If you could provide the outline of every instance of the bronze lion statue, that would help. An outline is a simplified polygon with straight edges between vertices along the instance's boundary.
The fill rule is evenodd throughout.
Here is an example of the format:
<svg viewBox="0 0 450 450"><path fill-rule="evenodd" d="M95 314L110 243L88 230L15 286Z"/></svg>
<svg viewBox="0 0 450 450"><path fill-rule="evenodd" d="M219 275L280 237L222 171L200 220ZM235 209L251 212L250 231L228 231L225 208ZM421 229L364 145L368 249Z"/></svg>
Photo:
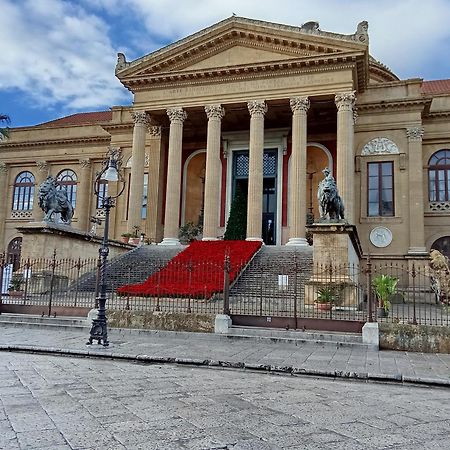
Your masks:
<svg viewBox="0 0 450 450"><path fill-rule="evenodd" d="M344 213L344 205L340 196L339 197L337 186L334 178L331 174L329 169L327 167L322 171L326 177L319 183L318 192L318 199L320 218L321 221L329 220L336 221L345 220Z"/></svg>
<svg viewBox="0 0 450 450"><path fill-rule="evenodd" d="M65 224L70 224L74 213L73 208L68 198L67 191L59 186L54 177L48 176L46 180L39 186L38 193L38 203L40 207L45 213L44 221L50 222L54 222L53 216L56 212L61 214L61 219Z"/></svg>

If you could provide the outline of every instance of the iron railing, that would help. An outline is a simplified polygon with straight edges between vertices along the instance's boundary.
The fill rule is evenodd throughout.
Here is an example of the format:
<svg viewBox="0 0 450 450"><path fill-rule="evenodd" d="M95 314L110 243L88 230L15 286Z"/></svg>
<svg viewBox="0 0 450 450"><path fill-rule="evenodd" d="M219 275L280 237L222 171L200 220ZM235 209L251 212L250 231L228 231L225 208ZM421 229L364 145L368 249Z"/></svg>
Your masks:
<svg viewBox="0 0 450 450"><path fill-rule="evenodd" d="M168 264L168 260L156 259L143 265L138 262L127 262L119 258L110 262L107 269L108 300L106 308L115 310L154 311L209 314L226 313L235 316L258 317L270 323L277 318L303 318L358 322L375 321L450 326L450 302L446 296L436 294L433 288L433 273L430 269L427 260L420 264L406 261L398 264L387 264L374 260L365 260L362 264L346 265L331 264L325 265L308 264L295 258L274 264L261 258L256 258L249 262L231 283L230 275L235 269L226 256L224 263L219 265L204 261L195 264L196 277L192 277L192 262L172 264L170 272L160 270ZM24 259L12 276L17 290L3 293L0 297L5 311L12 305L21 306L25 313L27 307L38 307L44 315L53 315L60 308L95 308L98 289L98 259L60 259L55 252L53 258ZM395 294L389 296L388 316L382 314L373 282L381 275L388 276L396 280ZM123 285L143 282L153 273L153 287L142 296L129 293L119 295L116 290ZM0 286L5 280L5 260L0 258ZM177 288L171 293L167 286L176 285L178 279L184 279L183 289ZM207 286L214 285L217 289L210 290ZM202 281L206 287L202 292Z"/></svg>

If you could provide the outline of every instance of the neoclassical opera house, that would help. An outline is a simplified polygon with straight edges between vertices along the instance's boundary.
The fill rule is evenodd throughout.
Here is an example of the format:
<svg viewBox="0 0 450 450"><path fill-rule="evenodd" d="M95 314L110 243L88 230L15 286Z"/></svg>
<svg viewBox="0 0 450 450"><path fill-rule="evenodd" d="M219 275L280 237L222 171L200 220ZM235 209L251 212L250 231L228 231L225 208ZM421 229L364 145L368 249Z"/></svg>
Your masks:
<svg viewBox="0 0 450 450"><path fill-rule="evenodd" d="M134 96L133 106L113 106L110 111L81 113L35 126L13 129L8 140L0 144L0 244L11 256L20 246L18 227L31 221L42 221L43 212L37 207L37 186L51 173L66 187L75 210L73 227L89 232L90 218L103 215L93 191L93 181L109 148L120 148L125 174L126 189L112 211L110 232L115 238L138 227L150 241L176 245L180 225L203 221L203 239L219 239L223 236L232 200L238 188L247 194L247 239L262 240L268 245L305 245L306 217L318 219L317 190L324 167L330 167L345 205L347 221L356 226L365 253L386 258L400 259L420 257L433 246L449 254L450 244L450 80L425 81L420 78L402 80L370 55L367 22L359 23L355 33L346 35L322 31L315 22L291 26L233 16L132 62L119 53L115 75ZM100 187L113 193L115 186L104 185Z"/></svg>

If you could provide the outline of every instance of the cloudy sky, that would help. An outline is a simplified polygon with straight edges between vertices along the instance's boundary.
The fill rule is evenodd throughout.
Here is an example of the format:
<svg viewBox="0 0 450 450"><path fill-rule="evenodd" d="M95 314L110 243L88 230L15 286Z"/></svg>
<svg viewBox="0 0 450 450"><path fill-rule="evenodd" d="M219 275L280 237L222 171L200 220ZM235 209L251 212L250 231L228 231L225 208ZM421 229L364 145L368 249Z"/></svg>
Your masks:
<svg viewBox="0 0 450 450"><path fill-rule="evenodd" d="M319 21L321 29L348 34L353 33L359 21L368 20L369 30L371 54L387 65L401 78L421 77L428 80L450 78L450 0L187 0L0 0L0 113L9 114L12 121L11 126L32 125L81 111L105 110L114 105L131 104L131 96L113 76L117 52L124 52L130 61L234 14L245 17L296 25L312 20Z"/></svg>

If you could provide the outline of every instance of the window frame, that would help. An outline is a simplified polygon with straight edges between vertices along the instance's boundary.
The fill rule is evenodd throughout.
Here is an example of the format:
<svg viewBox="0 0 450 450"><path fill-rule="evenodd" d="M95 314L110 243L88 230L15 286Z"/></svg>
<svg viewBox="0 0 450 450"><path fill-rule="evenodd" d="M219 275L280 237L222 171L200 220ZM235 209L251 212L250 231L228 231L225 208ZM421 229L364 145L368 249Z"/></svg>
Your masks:
<svg viewBox="0 0 450 450"><path fill-rule="evenodd" d="M428 162L428 184L428 202L450 202L450 149L440 149L432 154ZM444 198L440 198L439 179L438 173L441 171L444 173ZM431 172L434 176L433 184L434 190L431 189ZM440 164L439 161L440 159L448 160L448 163ZM433 159L437 159L437 162L433 163L432 162ZM440 152L445 156L439 157ZM432 193L434 193L435 199L432 198Z"/></svg>
<svg viewBox="0 0 450 450"><path fill-rule="evenodd" d="M26 170L19 173L15 178L13 186L12 205L11 204L12 211L29 211L33 210L34 203L35 185L35 175L30 171ZM31 181L18 181L21 176L29 178ZM17 201L15 200L17 195Z"/></svg>
<svg viewBox="0 0 450 450"><path fill-rule="evenodd" d="M395 183L394 160L388 161L375 161L367 162L366 178L367 200L367 218L382 217L395 217ZM377 214L371 214L370 205L376 203L370 201L370 191L375 190L370 188L370 165L377 166L378 187L375 189L378 193L378 210ZM383 212L383 191L390 190L392 191L392 212L388 214ZM391 180L392 188L387 188L383 187L383 165L388 164L391 166Z"/></svg>
<svg viewBox="0 0 450 450"><path fill-rule="evenodd" d="M60 188L58 189L65 188L67 192L69 201L75 210L77 191L78 179L77 175L75 171L71 169L63 169L57 174L56 180ZM73 176L70 181L63 179L70 175L74 175Z"/></svg>

